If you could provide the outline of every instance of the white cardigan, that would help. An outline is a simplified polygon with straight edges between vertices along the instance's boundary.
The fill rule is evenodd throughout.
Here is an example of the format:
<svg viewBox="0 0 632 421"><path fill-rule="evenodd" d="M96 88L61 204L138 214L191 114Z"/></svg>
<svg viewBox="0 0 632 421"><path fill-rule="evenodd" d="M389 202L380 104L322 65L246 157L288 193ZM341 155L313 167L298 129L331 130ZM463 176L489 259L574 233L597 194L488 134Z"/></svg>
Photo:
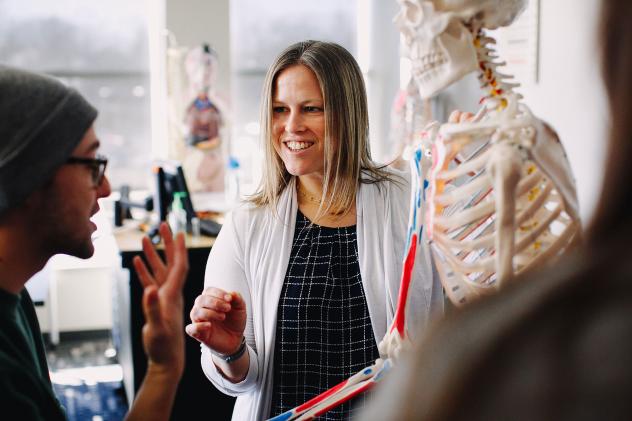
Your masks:
<svg viewBox="0 0 632 421"><path fill-rule="evenodd" d="M209 349L202 344L201 366L206 376L221 392L238 397L232 419L236 421L266 419L269 413L272 391L274 351L278 302L285 277L294 235L297 206L295 183L293 178L281 196L276 215L268 209L245 205L230 214L213 246L207 263L204 285L217 287L229 291L237 291L244 297L247 307L247 320L245 334L250 360L249 373L242 382L235 384L224 378L213 364ZM362 184L356 197L358 254L361 277L375 337L377 342L381 340L392 320L397 302L406 237L409 205L409 180L404 173L394 173L395 177L400 176L402 183L384 182L377 184ZM423 242L418 248L407 314L411 323L409 329L414 332L426 325L432 314L443 310L443 293L437 276L433 276L433 269L427 245Z"/></svg>

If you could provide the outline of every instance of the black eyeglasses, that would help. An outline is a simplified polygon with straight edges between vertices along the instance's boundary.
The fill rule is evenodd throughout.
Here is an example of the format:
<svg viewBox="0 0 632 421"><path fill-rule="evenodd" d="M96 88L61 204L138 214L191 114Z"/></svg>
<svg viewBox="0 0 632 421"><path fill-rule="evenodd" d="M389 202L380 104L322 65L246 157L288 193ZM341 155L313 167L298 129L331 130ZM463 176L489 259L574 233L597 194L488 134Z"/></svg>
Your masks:
<svg viewBox="0 0 632 421"><path fill-rule="evenodd" d="M97 187L101 185L104 179L106 167L108 161L106 157L98 155L94 158L69 157L66 163L69 164L77 164L84 165L88 166L91 170L92 174L92 180L95 187Z"/></svg>

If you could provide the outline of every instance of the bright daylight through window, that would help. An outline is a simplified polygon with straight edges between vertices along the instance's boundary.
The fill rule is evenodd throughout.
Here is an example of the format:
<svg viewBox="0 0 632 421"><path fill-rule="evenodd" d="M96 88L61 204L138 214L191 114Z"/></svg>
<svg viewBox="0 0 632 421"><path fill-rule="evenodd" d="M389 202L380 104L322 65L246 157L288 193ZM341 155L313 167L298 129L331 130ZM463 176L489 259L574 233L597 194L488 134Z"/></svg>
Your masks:
<svg viewBox="0 0 632 421"><path fill-rule="evenodd" d="M78 0L57 0L53 2L46 0L0 0L0 63L50 74L75 87L99 110L99 117L96 122L97 133L102 141L101 151L109 158L108 176L115 190L122 184L128 184L135 188L145 188L149 185L151 156L148 42L143 0L109 0L106 8L103 3Z"/></svg>

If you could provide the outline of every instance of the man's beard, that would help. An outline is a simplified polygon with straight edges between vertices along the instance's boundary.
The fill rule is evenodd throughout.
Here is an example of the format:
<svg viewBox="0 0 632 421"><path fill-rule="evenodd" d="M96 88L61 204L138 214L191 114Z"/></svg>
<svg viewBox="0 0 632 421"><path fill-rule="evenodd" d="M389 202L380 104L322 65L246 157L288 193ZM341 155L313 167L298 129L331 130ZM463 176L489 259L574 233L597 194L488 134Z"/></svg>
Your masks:
<svg viewBox="0 0 632 421"><path fill-rule="evenodd" d="M50 255L60 254L64 254L82 259L86 259L92 257L94 253L94 246L90 237L86 238L78 238L77 233L69 233L68 230L57 229L62 227L58 226L48 230L45 236L47 244L44 245Z"/></svg>
<svg viewBox="0 0 632 421"><path fill-rule="evenodd" d="M35 221L33 235L40 236L43 250L51 256L57 254L64 254L83 259L90 258L94 253L94 247L91 236L91 231L87 229L87 221L81 221L72 208L62 201L63 194L56 192L52 185L46 195L47 199L39 208L37 215L30 219Z"/></svg>

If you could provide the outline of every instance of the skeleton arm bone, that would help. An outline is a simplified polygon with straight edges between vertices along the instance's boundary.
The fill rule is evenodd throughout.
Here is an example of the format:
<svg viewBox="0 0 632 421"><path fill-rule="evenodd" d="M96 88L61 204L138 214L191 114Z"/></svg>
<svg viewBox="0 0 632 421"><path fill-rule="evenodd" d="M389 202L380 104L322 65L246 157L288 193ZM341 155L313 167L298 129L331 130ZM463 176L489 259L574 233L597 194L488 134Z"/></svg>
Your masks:
<svg viewBox="0 0 632 421"><path fill-rule="evenodd" d="M516 187L520 179L520 171L522 160L514 146L504 143L493 148L488 165L488 170L494 180L494 189L497 195L496 203L498 204L496 223L498 227L498 234L495 241L497 281L498 288L507 279L513 275L514 239L515 226L514 226Z"/></svg>
<svg viewBox="0 0 632 421"><path fill-rule="evenodd" d="M378 358L374 365L365 368L349 378L301 405L291 410L274 417L267 421L310 420L336 406L340 405L358 394L371 388L382 378L381 373L390 369L391 365L390 361L384 361Z"/></svg>
<svg viewBox="0 0 632 421"><path fill-rule="evenodd" d="M411 169L411 192L407 242L403 265L397 305L393 321L388 331L378 345L381 358L398 358L405 340L409 339L406 330L406 311L412 274L414 266L417 247L422 237L424 210L424 203L423 192L425 181L423 143L415 149L410 163Z"/></svg>
<svg viewBox="0 0 632 421"><path fill-rule="evenodd" d="M317 416L321 415L359 395L371 389L382 379L384 374L390 370L392 363L390 359L384 360L378 359L374 365L366 368L353 376L350 380L370 369L372 371L371 375L346 387L340 389L333 394L329 395L326 399L322 401L298 418L297 421L310 420Z"/></svg>

